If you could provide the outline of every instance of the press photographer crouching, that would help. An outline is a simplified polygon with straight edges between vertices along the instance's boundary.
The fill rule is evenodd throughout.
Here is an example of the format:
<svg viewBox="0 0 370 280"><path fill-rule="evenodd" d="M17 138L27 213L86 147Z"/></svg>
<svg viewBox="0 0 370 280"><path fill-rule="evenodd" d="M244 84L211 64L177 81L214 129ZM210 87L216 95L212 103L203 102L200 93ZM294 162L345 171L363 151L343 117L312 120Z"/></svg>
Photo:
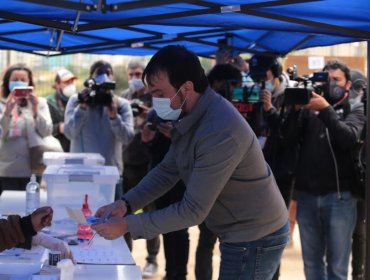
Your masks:
<svg viewBox="0 0 370 280"><path fill-rule="evenodd" d="M349 68L341 61L328 61L323 70L327 73L327 81L325 75L319 74L322 78L320 82L315 81L308 97L308 103L304 105L295 105L296 110L300 108L298 118L300 122L293 130L296 134L296 143L300 145L299 157L295 179L295 185L297 204L297 220L299 225L305 274L307 279L321 278L319 279L347 279L349 258L351 250L351 240L356 220L356 201L351 192L351 187L353 179L353 165L351 153L355 147L365 121L363 106L351 107L349 101L349 92L352 83Z"/></svg>
<svg viewBox="0 0 370 280"><path fill-rule="evenodd" d="M70 97L65 112L65 136L71 140L71 152L86 153L100 153L105 159L105 165L117 166L121 176L123 172L122 150L127 147L129 143L133 138L134 134L132 110L128 101L123 98L114 95L113 90L115 86L112 66L108 62L102 61L97 61L90 67L90 76L85 83L85 87L81 92ZM122 195L122 181L117 185L116 192L116 196Z"/></svg>

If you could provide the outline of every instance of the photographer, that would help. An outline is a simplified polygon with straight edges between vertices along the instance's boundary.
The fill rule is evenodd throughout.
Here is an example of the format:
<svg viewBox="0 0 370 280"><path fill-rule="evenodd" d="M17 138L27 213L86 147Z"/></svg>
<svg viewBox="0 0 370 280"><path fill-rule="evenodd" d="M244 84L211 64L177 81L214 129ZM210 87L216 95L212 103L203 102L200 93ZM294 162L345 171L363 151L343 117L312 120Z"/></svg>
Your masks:
<svg viewBox="0 0 370 280"><path fill-rule="evenodd" d="M288 116L290 110L284 103L284 91L289 82L287 76L282 72L282 67L275 56L270 56L262 54L258 54L253 56L250 60L250 75L260 84L264 83L261 94L261 102L254 109L253 114L250 120L262 145L264 155L274 174L278 184L279 189L288 208L290 202L292 190L293 173L296 159L296 148L289 142L288 129L292 121Z"/></svg>
<svg viewBox="0 0 370 280"><path fill-rule="evenodd" d="M257 103L253 107L253 111L248 114L247 119L260 141L262 148L263 148L267 137L269 133L269 128L266 122L266 118L274 112L279 112L283 102L282 95L288 84L288 79L282 70L282 66L281 65L275 56L266 54L255 54L249 61L249 76L253 79L254 84L250 91L257 92L259 99Z"/></svg>
<svg viewBox="0 0 370 280"><path fill-rule="evenodd" d="M271 56L263 54L256 54L250 60L250 75L257 82L257 86L261 88L260 103L256 103L250 116L249 120L257 135L263 148L263 152L266 160L273 171L278 187L288 209L291 200L293 185L294 168L295 168L297 153L297 146L292 144L287 134L289 126L293 125L291 119L293 118L288 118L289 111L284 102L284 91L288 84L288 79L282 71L282 67L275 56ZM274 275L273 279L279 279L279 268Z"/></svg>
<svg viewBox="0 0 370 280"><path fill-rule="evenodd" d="M196 280L212 280L212 261L214 246L217 240L217 236L207 227L205 221L198 226L199 230L199 234L198 243L196 251L195 270L195 274ZM220 63L219 59L216 65L211 69L207 76L210 87L216 92L225 98L229 100L232 94L234 88L242 86L242 75L240 70L228 63ZM216 57L219 57L220 52L219 51Z"/></svg>
<svg viewBox="0 0 370 280"><path fill-rule="evenodd" d="M46 99L38 97L34 89L33 74L30 68L22 64L17 64L8 68L4 74L1 89L0 112L0 193L4 190L23 190L28 182L31 175L33 173L31 161L32 157L31 146L35 139L40 139L52 134L52 122Z"/></svg>
<svg viewBox="0 0 370 280"><path fill-rule="evenodd" d="M322 95L313 92L308 104L303 107L300 113L301 125L294 130L298 132L296 136L301 146L297 165L295 186L297 202L297 220L299 225L305 274L307 279L347 279L349 258L351 250L351 240L356 221L356 199L352 196L351 187L353 165L351 151L355 146L362 130L365 118L362 106L358 106L352 110L348 99L351 86L350 70L345 64L339 61L328 61L324 69L328 74L329 80L322 84L323 91Z"/></svg>
<svg viewBox="0 0 370 280"><path fill-rule="evenodd" d="M68 101L65 113L65 136L71 140L71 152L100 153L105 159L105 164L110 165L117 166L121 175L123 171L122 151L134 137L133 120L132 112L128 101L113 94L114 83L113 80L113 71L111 65L104 61L97 61L90 67L90 77L85 83L86 88L78 94L71 96ZM118 185L116 189L116 196L122 193L122 186Z"/></svg>

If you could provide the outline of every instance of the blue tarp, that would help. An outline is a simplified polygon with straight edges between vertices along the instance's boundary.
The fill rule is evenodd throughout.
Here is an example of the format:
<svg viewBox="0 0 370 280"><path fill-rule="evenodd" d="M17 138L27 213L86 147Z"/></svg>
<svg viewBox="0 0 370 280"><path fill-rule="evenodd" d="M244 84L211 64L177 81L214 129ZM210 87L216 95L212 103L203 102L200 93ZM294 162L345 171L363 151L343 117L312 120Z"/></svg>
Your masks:
<svg viewBox="0 0 370 280"><path fill-rule="evenodd" d="M219 0L199 1L192 0L184 1L170 1L166 0L154 1L95 0L52 0L1 0L0 5L0 48L31 52L65 54L81 52L90 53L138 55L151 55L164 45L173 44L182 44L202 56L209 56L215 53L220 46L219 39L226 39L229 46L241 52L269 52L284 55L294 50L317 46L324 46L370 39L370 0L269 0L223 1Z"/></svg>
<svg viewBox="0 0 370 280"><path fill-rule="evenodd" d="M228 46L238 51L247 53L268 52L283 56L292 51L311 47L332 45L342 43L370 40L370 0L246 0L242 1L228 0L186 0L182 1L156 0L127 1L123 0L0 0L0 49L11 49L26 52L50 55L78 53L76 52L106 54L149 55L154 53L160 48L169 44L182 44L201 56L212 56L220 46L219 39L225 39ZM368 214L370 211L370 193L367 193L366 203ZM370 242L367 242L366 254L370 256ZM366 275L370 276L370 267L366 265ZM367 237L370 232L370 224L367 228ZM367 141L367 151L370 151L370 145Z"/></svg>

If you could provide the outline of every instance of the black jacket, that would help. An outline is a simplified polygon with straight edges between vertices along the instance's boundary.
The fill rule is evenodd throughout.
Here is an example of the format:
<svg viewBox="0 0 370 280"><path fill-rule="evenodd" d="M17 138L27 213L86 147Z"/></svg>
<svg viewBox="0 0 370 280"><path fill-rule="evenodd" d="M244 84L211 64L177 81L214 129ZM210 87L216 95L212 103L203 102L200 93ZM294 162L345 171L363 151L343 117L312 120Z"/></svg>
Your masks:
<svg viewBox="0 0 370 280"><path fill-rule="evenodd" d="M346 102L334 109L331 105L323 110L318 114L311 110L306 109L302 110L302 126L300 131L297 130L301 146L296 174L296 180L295 189L314 195L322 195L333 192L350 190L351 180L353 177L353 164L350 151L354 148L362 130L365 120L363 106L358 106L351 109L349 103ZM337 183L334 160L333 156L335 156L339 178L339 191ZM328 141L330 141L333 152L332 152ZM329 140L327 135L326 128L328 132Z"/></svg>

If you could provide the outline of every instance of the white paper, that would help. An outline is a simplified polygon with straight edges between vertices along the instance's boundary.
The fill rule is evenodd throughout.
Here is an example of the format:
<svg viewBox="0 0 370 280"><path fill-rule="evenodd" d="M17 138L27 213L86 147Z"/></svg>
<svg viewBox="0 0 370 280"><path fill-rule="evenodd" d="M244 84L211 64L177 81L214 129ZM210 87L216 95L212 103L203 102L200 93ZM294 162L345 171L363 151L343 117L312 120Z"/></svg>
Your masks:
<svg viewBox="0 0 370 280"><path fill-rule="evenodd" d="M103 247L93 247L71 246L70 248L73 254L75 261L80 264L108 264L115 265L132 264L132 259L130 255L125 256L123 253L119 255L116 251L111 248Z"/></svg>
<svg viewBox="0 0 370 280"><path fill-rule="evenodd" d="M73 209L69 207L65 207L66 210L68 214L69 218L81 224L87 224L86 218L85 217L81 209Z"/></svg>
<svg viewBox="0 0 370 280"><path fill-rule="evenodd" d="M325 61L323 56L309 56L308 59L308 68L312 70L317 69L323 69L325 65Z"/></svg>

